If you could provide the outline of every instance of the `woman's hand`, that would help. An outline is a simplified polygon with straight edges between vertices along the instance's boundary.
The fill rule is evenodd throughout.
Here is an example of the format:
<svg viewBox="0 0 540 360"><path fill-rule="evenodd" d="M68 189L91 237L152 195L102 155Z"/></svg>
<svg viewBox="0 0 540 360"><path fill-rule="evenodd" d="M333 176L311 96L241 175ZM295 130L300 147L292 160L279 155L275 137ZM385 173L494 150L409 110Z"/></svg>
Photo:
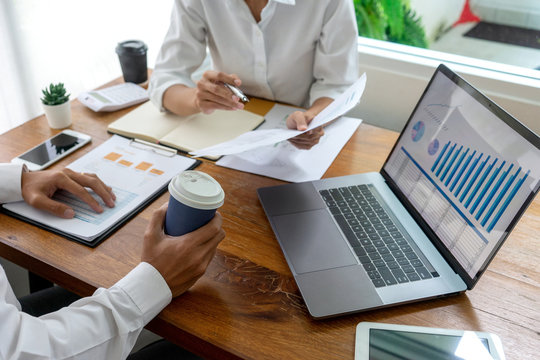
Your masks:
<svg viewBox="0 0 540 360"><path fill-rule="evenodd" d="M305 111L296 111L289 115L286 122L288 128L303 131L307 129L309 124L313 119L317 115L333 101L333 98L321 97L314 101L312 106ZM324 134L324 128L321 126L290 139L289 142L299 149L307 150L319 143L320 139Z"/></svg>
<svg viewBox="0 0 540 360"><path fill-rule="evenodd" d="M306 132L293 138L289 139L289 142L299 149L305 150L309 150L315 145L319 143L320 139L324 134L324 130L321 126ZM288 116L286 123L288 128L303 131L307 129L309 124L313 118L308 112L296 111Z"/></svg>
<svg viewBox="0 0 540 360"><path fill-rule="evenodd" d="M225 110L236 110L244 108L244 104L240 101L239 97L233 94L231 90L224 86L224 82L238 87L241 85L241 81L235 74L228 74L221 72L210 70L204 73L200 81L197 82L196 93L196 105L204 114L209 114L218 109Z"/></svg>

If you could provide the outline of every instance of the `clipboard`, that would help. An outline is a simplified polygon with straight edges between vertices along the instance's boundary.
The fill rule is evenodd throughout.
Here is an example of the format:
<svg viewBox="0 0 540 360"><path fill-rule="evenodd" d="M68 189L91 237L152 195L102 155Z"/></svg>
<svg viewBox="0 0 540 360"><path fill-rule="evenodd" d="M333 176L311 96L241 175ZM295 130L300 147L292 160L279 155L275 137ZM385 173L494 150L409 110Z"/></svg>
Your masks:
<svg viewBox="0 0 540 360"><path fill-rule="evenodd" d="M19 214L2 207L0 211L10 216L28 223L61 236L69 240L80 243L89 247L94 248L96 247L126 223L147 207L151 203L160 196L167 190L168 183L160 189L155 195L149 198L142 203L134 210L129 213L100 235L91 241L87 241L74 235L63 231L57 228L47 225L28 217ZM199 165L197 165L185 170L190 170Z"/></svg>
<svg viewBox="0 0 540 360"><path fill-rule="evenodd" d="M8 215L57 234L69 240L94 248L102 242L166 191L171 178L181 171L194 169L200 164L200 160L190 158L177 154L176 150L143 141L130 140L116 135L72 163L68 167L75 171L95 172L106 184L111 185L117 197L115 209L103 206L104 210L102 214L94 213L86 204L79 201L72 195L62 191L55 193L54 199L67 203L75 209L75 219L61 219L34 208L22 201L14 203L3 204L0 210ZM112 181L113 177L122 174L122 178ZM94 169L99 171L90 171Z"/></svg>

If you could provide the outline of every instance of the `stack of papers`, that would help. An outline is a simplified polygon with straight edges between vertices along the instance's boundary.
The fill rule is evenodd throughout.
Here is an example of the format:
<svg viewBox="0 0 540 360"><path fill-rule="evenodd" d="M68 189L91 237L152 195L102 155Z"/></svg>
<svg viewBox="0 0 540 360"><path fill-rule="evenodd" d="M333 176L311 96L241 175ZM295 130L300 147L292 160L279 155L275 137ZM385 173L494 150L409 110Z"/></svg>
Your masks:
<svg viewBox="0 0 540 360"><path fill-rule="evenodd" d="M324 128L325 134L321 139L319 143L309 150L300 150L286 140L270 145L259 147L246 152L222 157L216 164L225 167L266 176L290 182L312 181L321 178L360 124L362 120L348 117L342 117ZM282 129L286 128L285 122L289 114L300 109L295 107L276 105L265 116L265 122L258 131L262 132L267 129Z"/></svg>
<svg viewBox="0 0 540 360"><path fill-rule="evenodd" d="M295 111L304 109L280 105L275 105L265 117L265 123L256 130L243 134L232 140L191 153L196 156L209 156L228 155L218 160L217 165L266 176L292 182L312 181L321 178L346 143L361 123L360 119L346 117L338 118L354 107L359 102L365 88L366 78L365 73L351 87L335 100L313 119L306 131L288 130L285 123L288 116ZM325 124L325 133L320 142L309 150L299 150L286 140ZM331 124L327 123L340 118Z"/></svg>
<svg viewBox="0 0 540 360"><path fill-rule="evenodd" d="M302 131L281 128L251 131L243 134L231 140L219 144L195 151L189 153L197 157L228 155L235 154L251 150L256 148L275 144L306 132L323 125L341 116L354 107L359 102L365 88L366 80L366 76L364 73L355 83L337 98L314 118L309 125L308 130Z"/></svg>

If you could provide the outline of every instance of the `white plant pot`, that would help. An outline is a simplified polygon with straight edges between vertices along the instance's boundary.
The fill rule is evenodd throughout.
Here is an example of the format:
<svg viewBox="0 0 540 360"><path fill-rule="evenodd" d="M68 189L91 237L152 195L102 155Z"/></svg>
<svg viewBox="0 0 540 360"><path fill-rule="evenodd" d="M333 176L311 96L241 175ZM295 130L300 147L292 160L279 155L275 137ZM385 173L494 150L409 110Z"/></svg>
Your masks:
<svg viewBox="0 0 540 360"><path fill-rule="evenodd" d="M54 129L58 129L65 128L71 125L71 105L69 101L65 102L65 103L57 105L48 105L42 104L48 121L49 126Z"/></svg>

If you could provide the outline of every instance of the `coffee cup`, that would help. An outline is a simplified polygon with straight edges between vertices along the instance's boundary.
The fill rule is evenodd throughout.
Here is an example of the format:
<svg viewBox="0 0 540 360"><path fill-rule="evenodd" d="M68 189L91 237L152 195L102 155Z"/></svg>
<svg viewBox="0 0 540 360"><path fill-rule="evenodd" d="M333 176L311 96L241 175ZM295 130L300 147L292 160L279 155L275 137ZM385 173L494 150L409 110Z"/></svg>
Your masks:
<svg viewBox="0 0 540 360"><path fill-rule="evenodd" d="M224 203L224 192L220 185L214 178L207 174L199 171L191 170L187 170L175 176L169 184L169 188L170 198L165 220L165 233L172 236L179 236L193 231L209 222L214 217L216 210Z"/></svg>
<svg viewBox="0 0 540 360"><path fill-rule="evenodd" d="M142 84L148 80L147 61L147 45L143 42L139 40L128 40L119 43L115 49L119 59L125 83L126 82L131 82L137 84Z"/></svg>

